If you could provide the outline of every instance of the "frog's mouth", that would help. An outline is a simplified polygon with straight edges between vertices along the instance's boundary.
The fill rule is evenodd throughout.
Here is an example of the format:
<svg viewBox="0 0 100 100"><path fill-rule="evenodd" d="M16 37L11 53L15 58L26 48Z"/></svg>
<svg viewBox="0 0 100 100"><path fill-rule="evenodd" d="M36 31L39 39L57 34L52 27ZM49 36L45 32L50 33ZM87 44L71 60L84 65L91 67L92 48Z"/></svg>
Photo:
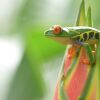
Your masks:
<svg viewBox="0 0 100 100"><path fill-rule="evenodd" d="M65 45L69 44L73 44L73 42L70 38L64 37L53 37L47 36L47 37L56 41L60 43Z"/></svg>
<svg viewBox="0 0 100 100"><path fill-rule="evenodd" d="M73 40L71 38L71 34L68 33L68 30L63 29L61 32L62 33L56 34L55 33L54 35L53 30L49 30L45 31L45 35L44 33L45 36L58 42L66 45L67 44L72 44L73 42Z"/></svg>

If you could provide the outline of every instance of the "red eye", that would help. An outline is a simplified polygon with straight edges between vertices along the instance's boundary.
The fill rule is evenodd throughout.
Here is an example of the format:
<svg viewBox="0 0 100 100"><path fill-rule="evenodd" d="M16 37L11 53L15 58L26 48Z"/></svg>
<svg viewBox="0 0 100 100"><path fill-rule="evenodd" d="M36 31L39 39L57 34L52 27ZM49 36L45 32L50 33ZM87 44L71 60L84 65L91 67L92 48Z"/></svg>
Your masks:
<svg viewBox="0 0 100 100"><path fill-rule="evenodd" d="M52 27L54 35L55 34L60 34L62 30L61 26L57 25L56 25Z"/></svg>

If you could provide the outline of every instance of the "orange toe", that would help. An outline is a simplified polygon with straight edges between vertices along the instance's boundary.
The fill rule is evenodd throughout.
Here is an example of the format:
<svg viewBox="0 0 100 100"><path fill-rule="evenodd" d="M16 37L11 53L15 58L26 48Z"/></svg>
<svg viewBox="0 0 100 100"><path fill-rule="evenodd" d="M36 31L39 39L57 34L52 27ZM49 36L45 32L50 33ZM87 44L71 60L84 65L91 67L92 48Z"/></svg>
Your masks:
<svg viewBox="0 0 100 100"><path fill-rule="evenodd" d="M90 63L88 59L84 59L81 61L85 64L89 65Z"/></svg>
<svg viewBox="0 0 100 100"><path fill-rule="evenodd" d="M77 46L73 45L73 46L69 48L68 53L68 57L71 58L75 56L77 48L79 48Z"/></svg>

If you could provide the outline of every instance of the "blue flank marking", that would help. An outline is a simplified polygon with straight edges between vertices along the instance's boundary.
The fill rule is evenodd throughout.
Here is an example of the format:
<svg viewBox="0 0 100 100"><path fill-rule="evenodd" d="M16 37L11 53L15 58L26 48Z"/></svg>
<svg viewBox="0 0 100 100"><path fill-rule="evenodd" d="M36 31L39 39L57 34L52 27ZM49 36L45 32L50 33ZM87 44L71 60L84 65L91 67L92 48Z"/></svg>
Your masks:
<svg viewBox="0 0 100 100"><path fill-rule="evenodd" d="M77 43L75 44L83 45L85 43L78 41L74 41Z"/></svg>

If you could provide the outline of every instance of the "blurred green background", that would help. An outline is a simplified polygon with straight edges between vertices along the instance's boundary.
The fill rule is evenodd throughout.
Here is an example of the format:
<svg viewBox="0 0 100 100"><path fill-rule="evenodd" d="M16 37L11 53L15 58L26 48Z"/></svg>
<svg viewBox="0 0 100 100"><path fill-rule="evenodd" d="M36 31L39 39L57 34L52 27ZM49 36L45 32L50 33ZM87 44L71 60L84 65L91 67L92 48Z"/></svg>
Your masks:
<svg viewBox="0 0 100 100"><path fill-rule="evenodd" d="M76 20L79 7L81 0L28 0L0 0L0 100L52 100L56 83L57 77L63 58L66 47L66 46L44 37L44 31L51 27L53 25L60 24L58 25L65 26L74 26ZM100 25L99 21L100 19L100 15L99 8L100 0L91 0L86 0L86 4L89 5L90 1L91 1L92 7L92 14L94 27L100 29Z"/></svg>

